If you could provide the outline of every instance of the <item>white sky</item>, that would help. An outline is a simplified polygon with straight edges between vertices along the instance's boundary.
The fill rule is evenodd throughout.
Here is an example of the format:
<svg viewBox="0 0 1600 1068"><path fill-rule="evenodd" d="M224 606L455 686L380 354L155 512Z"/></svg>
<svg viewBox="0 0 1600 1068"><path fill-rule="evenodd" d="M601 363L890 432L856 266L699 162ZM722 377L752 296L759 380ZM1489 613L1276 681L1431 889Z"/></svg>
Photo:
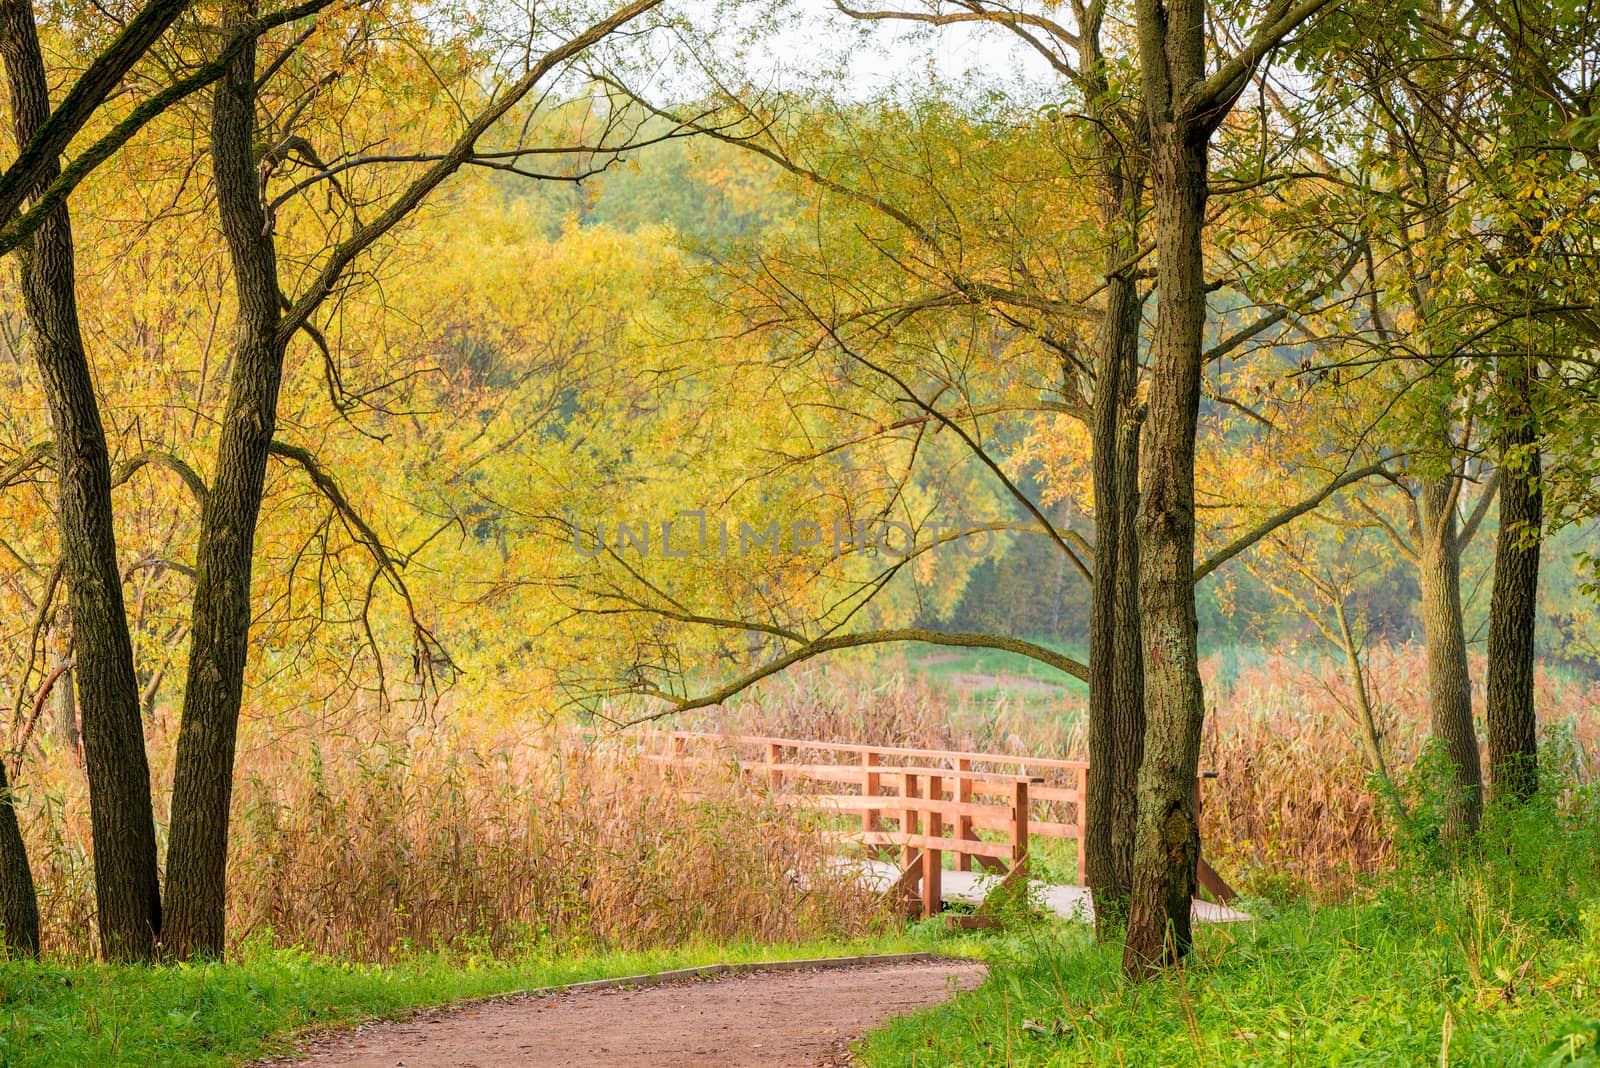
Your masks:
<svg viewBox="0 0 1600 1068"><path fill-rule="evenodd" d="M793 0L775 22L766 5L749 5L753 19L763 20L762 45L744 55L739 66L756 77L773 76L779 85L809 81L823 70L839 70L843 87L851 96L864 97L897 87L925 86L933 77L944 82L970 81L979 85L1040 88L1058 85L1058 78L1041 56L1003 29L961 24L939 27L893 22L860 22L838 12L830 0ZM731 27L727 9L701 0L689 0L690 17L703 26L714 19L731 51L738 48L741 27ZM850 0L852 7L877 10L919 9L915 0Z"/></svg>

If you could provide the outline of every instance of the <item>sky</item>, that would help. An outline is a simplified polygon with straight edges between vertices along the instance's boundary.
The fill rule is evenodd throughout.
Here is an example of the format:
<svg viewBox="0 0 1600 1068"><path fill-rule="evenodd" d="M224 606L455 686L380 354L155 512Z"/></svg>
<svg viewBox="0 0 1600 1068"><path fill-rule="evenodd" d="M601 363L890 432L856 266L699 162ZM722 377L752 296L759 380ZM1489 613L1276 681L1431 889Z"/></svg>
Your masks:
<svg viewBox="0 0 1600 1068"><path fill-rule="evenodd" d="M907 23L858 21L840 13L830 0L789 0L775 21L766 5L745 6L762 25L761 47L743 52L741 69L788 84L802 84L823 70L837 70L844 93L860 99L897 87L925 85L935 77L946 83L966 81L981 85L1010 87L1055 85L1058 78L1041 56L1003 29L967 24L931 27ZM726 7L700 0L689 0L690 17L703 26L717 24L730 55L740 49L739 28L730 28ZM854 8L879 10L919 10L918 0L849 0Z"/></svg>

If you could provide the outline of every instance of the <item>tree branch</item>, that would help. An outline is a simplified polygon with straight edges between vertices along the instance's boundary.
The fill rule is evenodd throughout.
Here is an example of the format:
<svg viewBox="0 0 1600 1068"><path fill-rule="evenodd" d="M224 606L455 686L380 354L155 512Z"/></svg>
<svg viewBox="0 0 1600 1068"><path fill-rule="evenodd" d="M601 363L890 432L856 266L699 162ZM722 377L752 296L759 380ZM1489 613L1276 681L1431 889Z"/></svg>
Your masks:
<svg viewBox="0 0 1600 1068"><path fill-rule="evenodd" d="M1496 497L1499 486L1501 471L1497 468L1493 473L1475 505L1474 510L1464 523L1457 537L1457 552L1464 552L1471 542L1478 530L1492 501Z"/></svg>
<svg viewBox="0 0 1600 1068"><path fill-rule="evenodd" d="M64 202L82 181L153 119L178 101L218 80L239 50L252 39L267 30L317 12L333 0L310 0L306 3L243 24L229 39L219 54L209 62L142 102L124 119L61 170L60 174L21 215L13 215L23 199L19 196L14 204L0 198L0 220L10 220L0 222L0 255L13 250L34 233L54 209ZM20 158L6 174L10 175L22 162ZM0 177L0 188L4 187L6 177Z"/></svg>
<svg viewBox="0 0 1600 1068"><path fill-rule="evenodd" d="M1367 478L1385 473L1385 460L1337 477L1316 494L1278 512L1227 545L1197 566L1193 573L1193 581L1197 583L1218 567L1247 549L1267 535L1318 507L1338 490Z"/></svg>
<svg viewBox="0 0 1600 1068"><path fill-rule="evenodd" d="M474 155L478 140L554 69L574 58L630 22L659 5L663 0L635 0L550 50L497 99L475 117L444 156L410 184L380 215L335 247L306 290L282 318L279 325L280 339L286 344L334 290L345 271L354 260L414 211L444 180L453 174Z"/></svg>
<svg viewBox="0 0 1600 1068"><path fill-rule="evenodd" d="M796 649L698 698L676 695L652 686L637 687L627 691L672 702L673 708L636 720L640 723L664 715L718 705L764 679L817 656L837 650L889 643L914 642L955 647L996 649L1015 653L1048 665L1084 682L1088 682L1088 668L1083 663L1038 644L1019 639L973 632L943 632L919 628L899 628L825 637Z"/></svg>
<svg viewBox="0 0 1600 1068"><path fill-rule="evenodd" d="M1193 118L1201 118L1208 124L1214 124L1224 116L1246 86L1261 60L1299 26L1325 6L1339 0L1301 0L1291 6L1281 1L1274 4L1248 44L1234 56L1222 63L1212 75L1191 89L1180 103L1180 114Z"/></svg>
<svg viewBox="0 0 1600 1068"><path fill-rule="evenodd" d="M188 0L151 0L75 81L65 97L21 148L12 164L0 176L0 220L10 219L98 108L120 84L123 77L188 6Z"/></svg>

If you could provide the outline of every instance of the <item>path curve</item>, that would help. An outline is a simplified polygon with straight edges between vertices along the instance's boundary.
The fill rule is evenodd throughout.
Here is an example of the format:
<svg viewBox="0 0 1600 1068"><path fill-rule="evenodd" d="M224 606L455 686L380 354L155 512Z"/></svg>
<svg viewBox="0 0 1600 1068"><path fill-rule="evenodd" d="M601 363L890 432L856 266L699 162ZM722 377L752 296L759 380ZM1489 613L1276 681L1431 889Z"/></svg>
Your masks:
<svg viewBox="0 0 1600 1068"><path fill-rule="evenodd" d="M942 1002L959 990L973 989L986 975L982 963L956 960L919 960L802 970L760 971L646 987L528 995L420 1015L404 1021L375 1023L313 1043L305 1057L266 1063L304 1068L496 1068L812 1068L850 1064L849 1045L867 1031L900 1015Z"/></svg>

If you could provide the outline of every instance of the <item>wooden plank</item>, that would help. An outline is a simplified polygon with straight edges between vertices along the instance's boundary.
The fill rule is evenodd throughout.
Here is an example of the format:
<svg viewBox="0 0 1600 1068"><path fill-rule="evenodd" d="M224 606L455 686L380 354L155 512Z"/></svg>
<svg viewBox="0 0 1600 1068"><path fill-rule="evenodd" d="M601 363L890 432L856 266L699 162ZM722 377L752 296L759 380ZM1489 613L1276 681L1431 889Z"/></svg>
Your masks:
<svg viewBox="0 0 1600 1068"><path fill-rule="evenodd" d="M826 794L786 793L772 798L773 803L795 807L809 807L831 811L856 812L875 810L889 818L910 808L920 812L933 810L952 820L965 816L972 820L973 825L987 829L1005 830L1010 828L1010 807L961 802L953 800L924 798L917 794L907 797L884 795L872 798L853 794ZM1042 824L1054 828L1068 828L1074 826L1065 824Z"/></svg>
<svg viewBox="0 0 1600 1068"><path fill-rule="evenodd" d="M912 916L921 909L920 898L918 891L922 876L922 869L920 857L916 857L904 864L898 878L886 893L903 915Z"/></svg>
<svg viewBox="0 0 1600 1068"><path fill-rule="evenodd" d="M1027 878L1025 857L1022 862L1016 863L996 885L986 893L983 901L976 911L977 915L987 917L1027 892Z"/></svg>
<svg viewBox="0 0 1600 1068"><path fill-rule="evenodd" d="M1211 866L1202 855L1198 860L1197 871L1198 883L1214 897L1220 904L1227 904L1237 898L1238 894Z"/></svg>
<svg viewBox="0 0 1600 1068"><path fill-rule="evenodd" d="M711 732L676 732L686 736L731 745L742 744L753 746L777 745L792 748L858 754L869 751L885 756L934 759L954 762L964 758L979 762L1044 768L1069 769L1086 765L1087 761L1011 754L996 754L967 751L870 745L859 743L839 743L765 735L728 735ZM662 736L669 732L634 729L624 733L643 737ZM606 736L604 731L578 732Z"/></svg>
<svg viewBox="0 0 1600 1068"><path fill-rule="evenodd" d="M1088 885L1087 868L1086 835L1085 830L1087 819L1086 809L1088 786L1088 767L1079 769L1078 791L1080 799L1077 808L1078 825L1076 859L1078 885Z"/></svg>
<svg viewBox="0 0 1600 1068"><path fill-rule="evenodd" d="M1052 786L1047 784L1034 787L1030 792L1030 798L1032 802L1056 803L1076 803L1080 801L1081 795L1076 787L1068 787Z"/></svg>
<svg viewBox="0 0 1600 1068"><path fill-rule="evenodd" d="M781 762L781 746L775 742L769 742L766 747L769 787L772 793L776 794L780 792L783 782L782 773L776 768Z"/></svg>
<svg viewBox="0 0 1600 1068"><path fill-rule="evenodd" d="M920 824L917 810L907 807L902 809L900 821L902 836L908 840L902 843L902 857L903 865L908 865L913 861L915 847L909 842L910 837L919 836ZM917 796L919 785L916 776L904 776L902 786L902 796L908 800Z"/></svg>
<svg viewBox="0 0 1600 1068"><path fill-rule="evenodd" d="M1080 838L1080 828L1075 824L1033 820L1029 819L1030 834L1036 837L1045 837L1069 839ZM973 817L974 826L986 830L1000 831L1009 833L1012 828L1009 805L1005 810L989 810L1000 814Z"/></svg>
<svg viewBox="0 0 1600 1068"><path fill-rule="evenodd" d="M863 783L867 773L858 765L751 762L744 762L744 766L755 773L775 773L788 777L806 777L838 782ZM993 783L1002 796L1006 795L1010 783L1019 780L1043 783L1042 777L947 769L879 764L877 774L881 783L884 777L902 777L907 774L925 775L933 771L948 779L962 778Z"/></svg>
<svg viewBox="0 0 1600 1068"><path fill-rule="evenodd" d="M914 851L923 847L953 852L964 849L976 856L1005 860L1014 857L1010 842L967 841L951 838L930 837L919 832L882 831L863 834L862 839L867 845L899 846L908 851Z"/></svg>
<svg viewBox="0 0 1600 1068"><path fill-rule="evenodd" d="M1058 803L1075 803L1078 799L1076 789L1051 784L1040 776L1028 776L1029 781L1037 785L1037 789L1047 791L1045 796L1034 795L1032 800L1036 801ZM975 794L1005 798L1008 802L1010 795L1009 782L1022 776L1008 778L1002 781L976 780L972 789Z"/></svg>
<svg viewBox="0 0 1600 1068"><path fill-rule="evenodd" d="M909 895L915 893L920 881L922 873L920 861L906 864L890 890Z"/></svg>

